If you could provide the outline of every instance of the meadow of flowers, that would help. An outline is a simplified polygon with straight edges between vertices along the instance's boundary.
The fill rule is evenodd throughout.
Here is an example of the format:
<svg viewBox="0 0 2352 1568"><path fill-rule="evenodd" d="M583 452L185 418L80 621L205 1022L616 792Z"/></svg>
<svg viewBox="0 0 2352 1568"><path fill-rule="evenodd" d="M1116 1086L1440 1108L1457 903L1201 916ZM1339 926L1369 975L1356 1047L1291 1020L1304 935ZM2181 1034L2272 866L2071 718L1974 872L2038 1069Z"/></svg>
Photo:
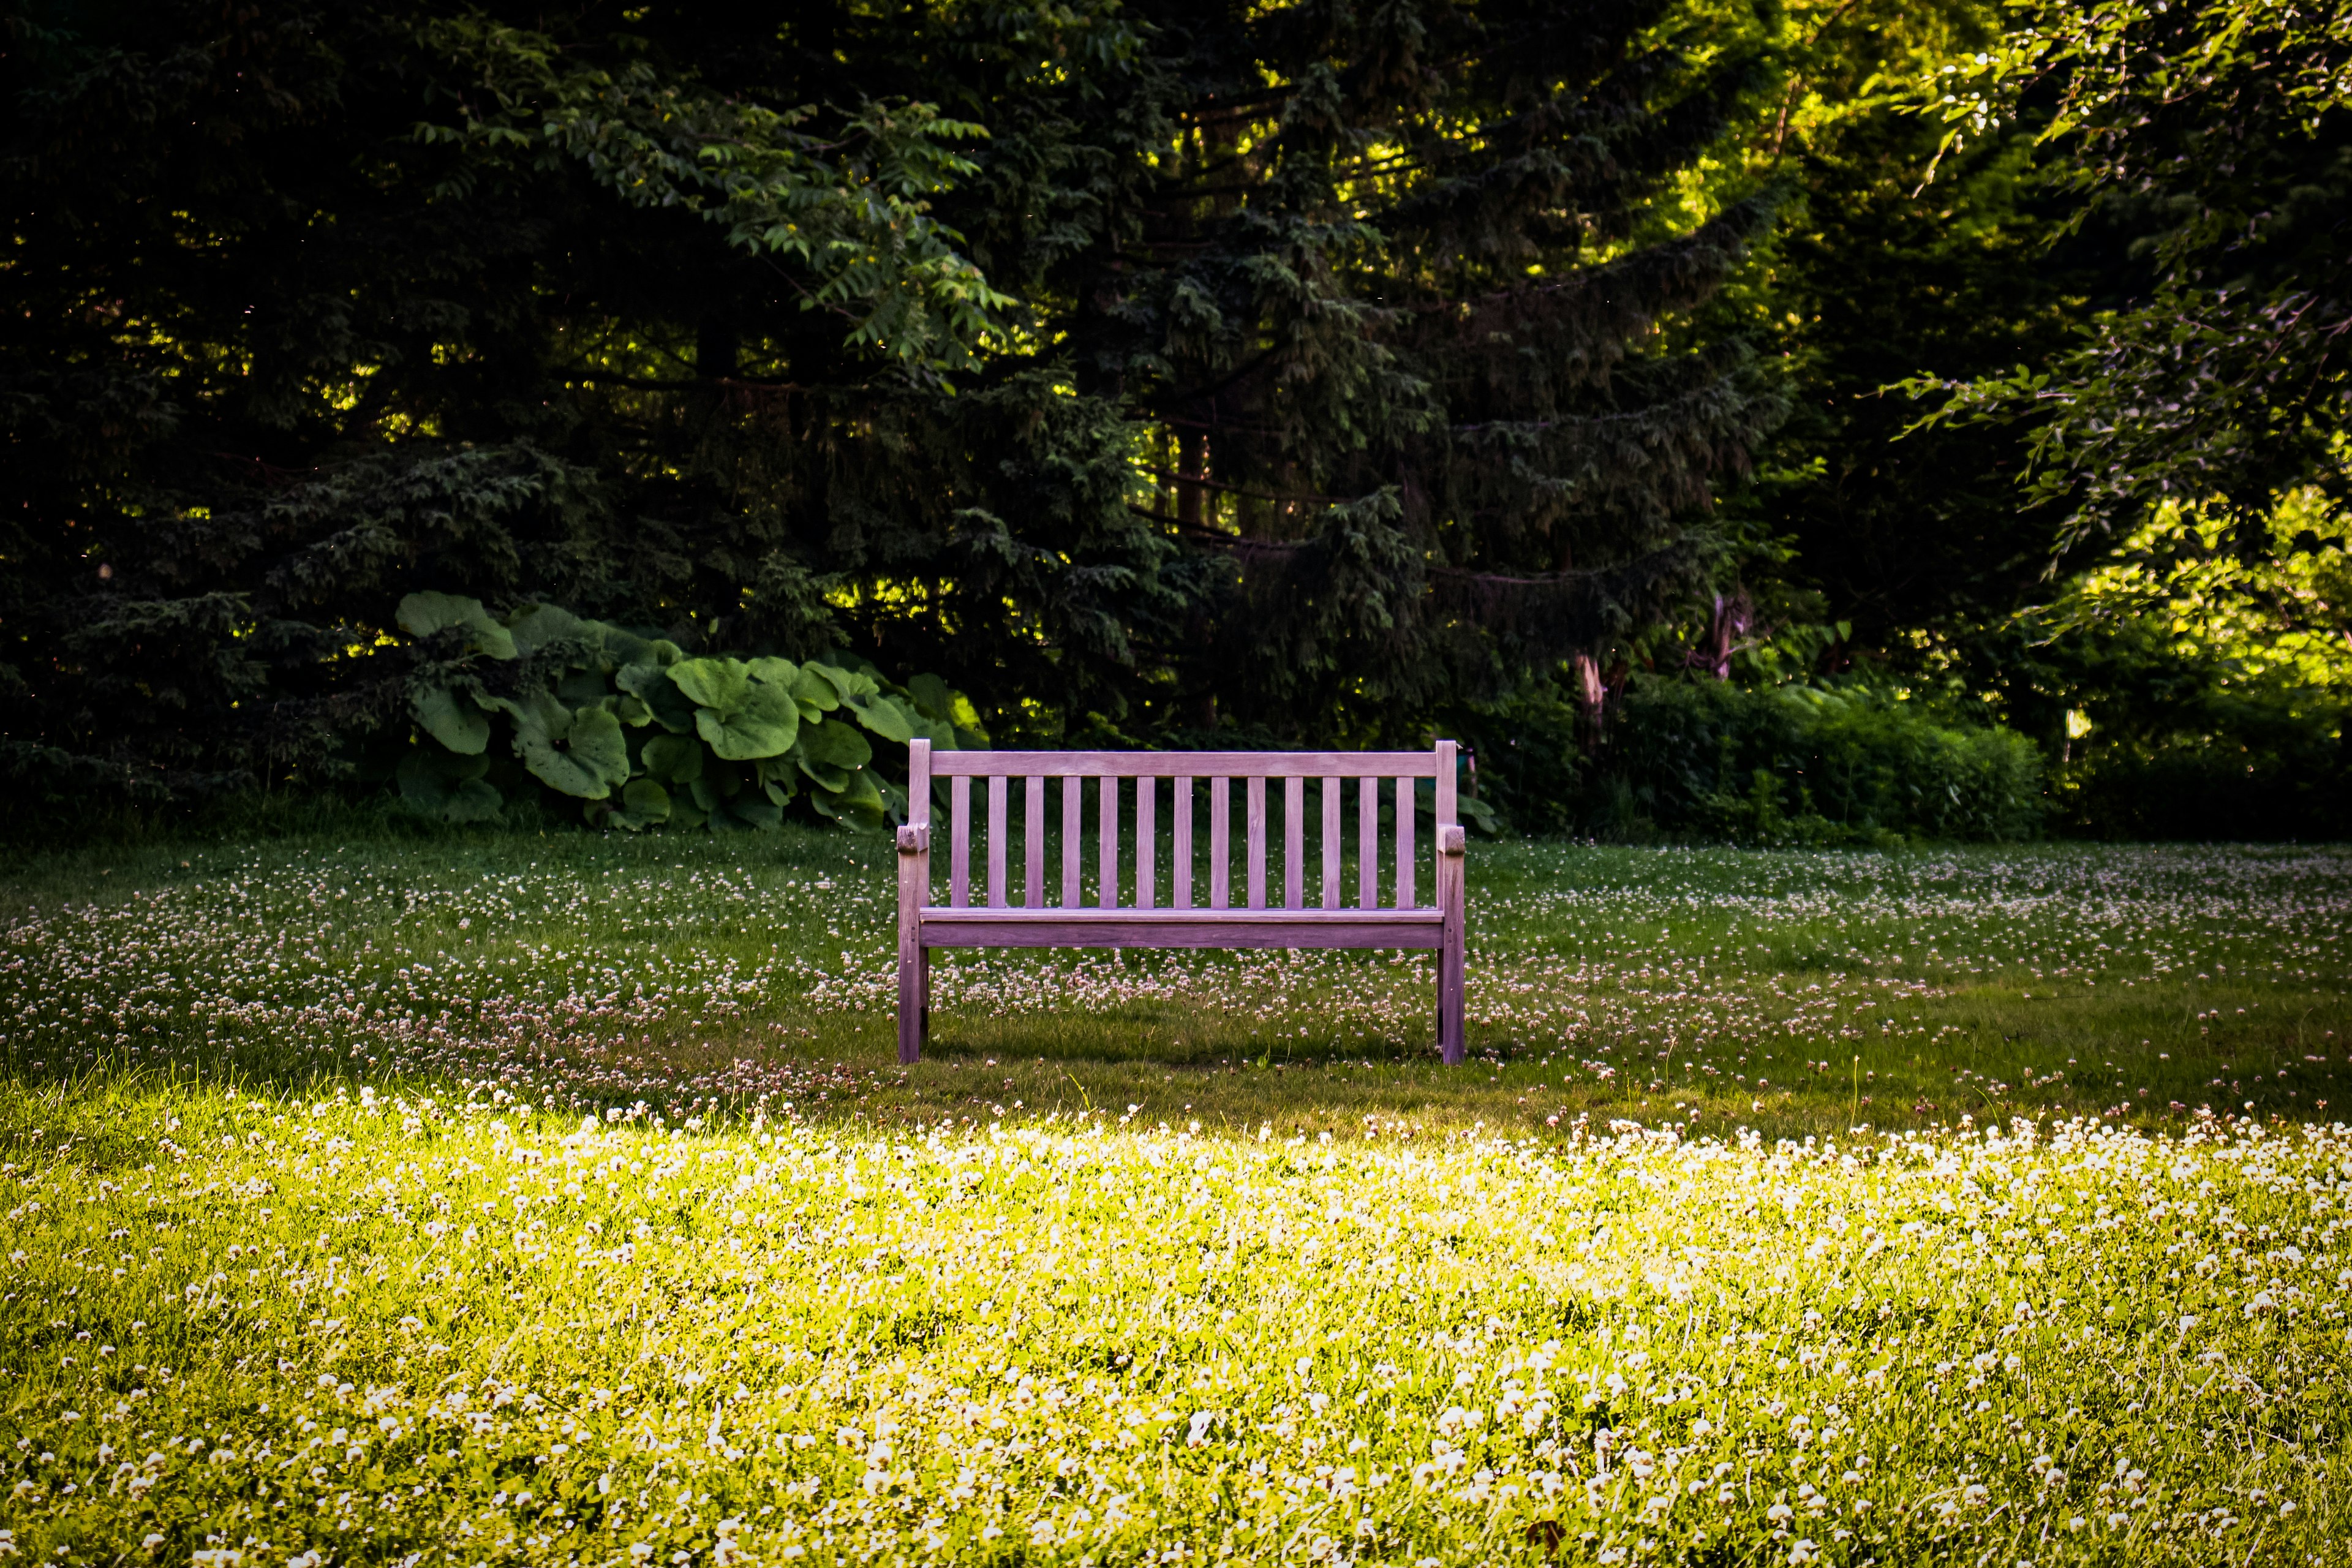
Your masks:
<svg viewBox="0 0 2352 1568"><path fill-rule="evenodd" d="M886 859L842 838L609 843L586 837L452 845L302 844L56 862L0 883L0 1560L257 1568L541 1562L655 1568L887 1561L1733 1563L2298 1563L2342 1559L2352 1384L2352 1131L2326 1109L2344 1055L2352 858L2333 850L2034 849L1884 857L1485 846L1474 862L1473 1065L1431 1064L1426 965L1388 955L961 955L941 963L933 1057L909 1070L890 1060Z"/></svg>
<svg viewBox="0 0 2352 1568"><path fill-rule="evenodd" d="M2176 1138L2084 1121L1830 1140L1689 1139L1631 1125L1551 1142L1459 1133L1419 1145L1111 1129L1069 1118L877 1132L748 1120L714 1129L373 1086L309 1095L86 1084L21 1093L7 1109L0 1554L32 1563L278 1563L1069 1562L1890 1563L2340 1561L2345 1530L2350 1131L2341 1126L2196 1123Z"/></svg>
<svg viewBox="0 0 2352 1568"><path fill-rule="evenodd" d="M1480 846L1473 857L1470 1016L1482 1071L1434 1071L1431 955L1369 953L958 953L937 960L934 1059L909 1076L894 1066L893 894L887 851L834 835L741 840L494 839L487 851L380 844L278 846L71 865L0 898L0 1065L36 1079L143 1067L298 1081L318 1073L493 1085L581 1111L640 1104L678 1117L762 1107L770 1120L856 1107L929 1121L944 1103L976 1121L1052 1108L1205 1120L1212 1128L1508 1124L1556 1133L1580 1115L1697 1118L1700 1128L1827 1133L2033 1112L2182 1126L2198 1110L2323 1114L2352 1040L2352 855L2331 849L2034 848L1889 856ZM1345 1078L1351 1114L1338 1118L1300 1077Z"/></svg>

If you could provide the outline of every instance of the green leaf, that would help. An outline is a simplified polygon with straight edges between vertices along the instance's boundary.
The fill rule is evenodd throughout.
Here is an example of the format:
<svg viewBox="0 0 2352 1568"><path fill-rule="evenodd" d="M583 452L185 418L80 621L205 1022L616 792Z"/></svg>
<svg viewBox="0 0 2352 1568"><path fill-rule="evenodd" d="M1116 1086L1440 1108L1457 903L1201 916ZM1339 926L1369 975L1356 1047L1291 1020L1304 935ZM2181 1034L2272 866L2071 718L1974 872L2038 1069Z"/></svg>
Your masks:
<svg viewBox="0 0 2352 1568"><path fill-rule="evenodd" d="M798 769L824 791L837 795L849 790L853 771L837 765L814 762L802 755L798 760Z"/></svg>
<svg viewBox="0 0 2352 1568"><path fill-rule="evenodd" d="M916 736L920 719L896 699L883 695L852 698L846 705L866 729L892 742L905 744Z"/></svg>
<svg viewBox="0 0 2352 1568"><path fill-rule="evenodd" d="M672 732L683 734L694 730L695 705L670 678L667 668L650 662L638 662L623 667L615 675L615 684L645 703L655 721Z"/></svg>
<svg viewBox="0 0 2352 1568"><path fill-rule="evenodd" d="M805 718L815 721L841 705L840 694L835 686L812 665L803 667L793 686L793 692Z"/></svg>
<svg viewBox="0 0 2352 1568"><path fill-rule="evenodd" d="M787 755L761 760L754 764L755 777L765 792L780 805L787 804L799 794L801 786L801 771L795 759Z"/></svg>
<svg viewBox="0 0 2352 1568"><path fill-rule="evenodd" d="M672 803L667 791L651 780L638 779L629 783L623 792L623 807L609 814L608 821L614 826L633 831L670 820Z"/></svg>
<svg viewBox="0 0 2352 1568"><path fill-rule="evenodd" d="M512 635L490 616L478 599L434 592L406 595L400 602L396 611L396 622L412 636L424 638L452 628L468 631L467 646L473 650L499 659L512 659L518 652Z"/></svg>
<svg viewBox="0 0 2352 1568"><path fill-rule="evenodd" d="M740 709L747 702L751 688L750 667L731 658L703 658L683 660L668 668L668 677L688 698L700 707L725 714Z"/></svg>
<svg viewBox="0 0 2352 1568"><path fill-rule="evenodd" d="M868 697L879 694L880 688L871 676L859 671L852 671L830 665L813 661L803 668L819 675L833 688L839 700L845 702L861 696Z"/></svg>
<svg viewBox="0 0 2352 1568"><path fill-rule="evenodd" d="M707 705L697 709L696 729L716 755L725 760L746 761L782 754L794 744L803 721L799 708L782 687L746 682L742 703L724 711Z"/></svg>
<svg viewBox="0 0 2352 1568"><path fill-rule="evenodd" d="M646 741L642 754L644 768L651 777L667 784L687 784L701 776L704 751L699 742L692 737L675 735L657 735Z"/></svg>
<svg viewBox="0 0 2352 1568"><path fill-rule="evenodd" d="M588 800L603 800L628 776L626 742L617 718L601 706L573 712L542 691L509 706L516 716L516 752L530 773L560 793Z"/></svg>
<svg viewBox="0 0 2352 1568"><path fill-rule="evenodd" d="M915 676L907 682L907 688L919 710L925 717L952 725L954 695L942 679L937 675L926 673Z"/></svg>
<svg viewBox="0 0 2352 1568"><path fill-rule="evenodd" d="M850 725L836 721L806 726L799 736L799 754L805 761L850 769L861 768L870 762L873 753L870 743Z"/></svg>
<svg viewBox="0 0 2352 1568"><path fill-rule="evenodd" d="M800 668L792 662L778 658L763 657L749 661L748 669L754 679L791 691L799 679Z"/></svg>
<svg viewBox="0 0 2352 1568"><path fill-rule="evenodd" d="M428 688L412 694L412 710L419 725L451 752L466 755L478 755L485 752L490 732L489 717L469 699L444 688Z"/></svg>
<svg viewBox="0 0 2352 1568"><path fill-rule="evenodd" d="M575 640L601 647L603 627L597 623L590 622L557 606L541 604L510 619L508 625L514 644L527 654L560 640Z"/></svg>
<svg viewBox="0 0 2352 1568"><path fill-rule="evenodd" d="M874 828L884 825L885 803L869 773L860 771L850 775L847 789L837 792L820 791L810 794L810 803L820 814L856 827Z"/></svg>

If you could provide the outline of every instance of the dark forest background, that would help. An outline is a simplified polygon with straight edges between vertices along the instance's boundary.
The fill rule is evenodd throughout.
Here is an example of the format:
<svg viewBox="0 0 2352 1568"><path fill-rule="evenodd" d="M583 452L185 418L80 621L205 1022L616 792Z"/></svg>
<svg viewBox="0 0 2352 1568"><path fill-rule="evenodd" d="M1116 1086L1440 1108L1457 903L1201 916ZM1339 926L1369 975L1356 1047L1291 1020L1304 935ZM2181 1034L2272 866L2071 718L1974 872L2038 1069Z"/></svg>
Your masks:
<svg viewBox="0 0 2352 1568"><path fill-rule="evenodd" d="M475 598L501 618L548 605L695 653L810 660L952 683L994 745L1471 744L1484 812L1514 830L1799 843L1969 837L2294 837L2352 833L2352 585L2345 520L2351 30L2283 4L2017 10L1984 0L1234 5L574 5L16 0L4 7L9 239L0 347L0 757L23 832L89 831L269 796L386 799L443 647L399 622L410 595Z"/></svg>

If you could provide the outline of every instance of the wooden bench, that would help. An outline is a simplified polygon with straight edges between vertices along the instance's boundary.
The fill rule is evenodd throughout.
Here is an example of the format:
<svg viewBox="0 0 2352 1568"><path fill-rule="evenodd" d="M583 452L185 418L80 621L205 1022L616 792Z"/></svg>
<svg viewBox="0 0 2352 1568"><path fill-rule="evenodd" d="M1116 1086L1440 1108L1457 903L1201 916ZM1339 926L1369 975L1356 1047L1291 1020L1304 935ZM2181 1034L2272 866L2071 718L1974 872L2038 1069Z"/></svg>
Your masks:
<svg viewBox="0 0 2352 1568"><path fill-rule="evenodd" d="M916 1062L928 1034L930 950L963 947L1430 949L1438 951L1437 1034L1444 1060L1458 1064L1465 1055L1464 833L1456 819L1454 742L1412 752L941 752L918 738L910 743L909 821L898 830L899 1060ZM1414 796L1422 778L1434 779L1434 862L1430 905L1416 900ZM929 820L935 778L946 781L950 804L948 901L935 903ZM1393 902L1380 904L1378 812L1382 781L1393 781ZM1320 780L1319 898L1309 905L1306 868L1307 783ZM1268 792L1274 783L1282 788L1284 847L1278 902L1268 903ZM1358 860L1354 903L1342 900L1344 792L1354 780ZM1244 784L1244 879L1238 894L1231 879L1232 783ZM1208 829L1205 903L1195 903L1195 786L1205 785ZM985 889L973 884L973 781L986 781ZM1059 781L1061 859L1058 890L1046 879L1049 782ZM1011 881L1010 784L1024 780L1020 901ZM1086 795L1096 804L1097 902L1082 899ZM1129 878L1121 868L1122 803L1132 822L1137 860ZM1167 823L1166 902L1161 902L1160 822Z"/></svg>

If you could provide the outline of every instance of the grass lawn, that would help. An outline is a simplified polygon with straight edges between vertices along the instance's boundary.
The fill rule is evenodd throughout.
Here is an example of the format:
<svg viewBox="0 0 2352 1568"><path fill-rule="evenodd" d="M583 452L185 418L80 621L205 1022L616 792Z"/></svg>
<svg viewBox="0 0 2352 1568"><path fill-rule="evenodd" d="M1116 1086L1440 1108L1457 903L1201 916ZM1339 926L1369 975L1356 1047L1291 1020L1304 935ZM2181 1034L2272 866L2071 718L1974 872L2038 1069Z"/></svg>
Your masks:
<svg viewBox="0 0 2352 1568"><path fill-rule="evenodd" d="M836 836L746 839L495 838L132 850L18 865L0 885L0 1556L79 1563L1087 1561L1893 1563L2339 1562L2346 1557L2352 1135L2328 1109L2352 1035L2352 855L2331 849L2045 848L1859 856L1474 846L1469 1068L1434 1063L1431 964L1385 954L961 955L939 961L929 1059L894 1064L887 849Z"/></svg>

